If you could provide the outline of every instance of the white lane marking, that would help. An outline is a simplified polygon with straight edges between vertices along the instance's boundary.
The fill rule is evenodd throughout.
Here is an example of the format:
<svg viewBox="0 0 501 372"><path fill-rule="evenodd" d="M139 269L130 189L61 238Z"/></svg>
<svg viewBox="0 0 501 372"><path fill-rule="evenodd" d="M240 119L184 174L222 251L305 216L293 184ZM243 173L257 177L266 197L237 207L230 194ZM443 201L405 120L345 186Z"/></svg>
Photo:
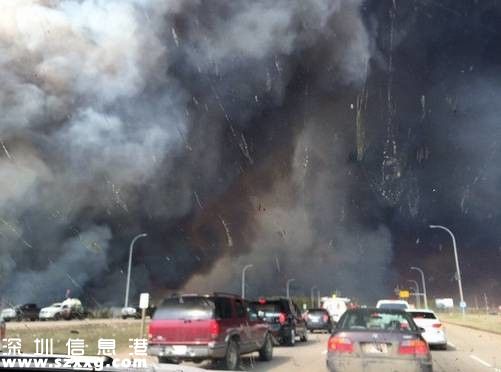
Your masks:
<svg viewBox="0 0 501 372"><path fill-rule="evenodd" d="M476 361L486 367L491 368L492 368L492 365L488 363L474 355L470 355L470 358Z"/></svg>
<svg viewBox="0 0 501 372"><path fill-rule="evenodd" d="M450 342L447 342L448 345L453 348L456 348L456 345Z"/></svg>

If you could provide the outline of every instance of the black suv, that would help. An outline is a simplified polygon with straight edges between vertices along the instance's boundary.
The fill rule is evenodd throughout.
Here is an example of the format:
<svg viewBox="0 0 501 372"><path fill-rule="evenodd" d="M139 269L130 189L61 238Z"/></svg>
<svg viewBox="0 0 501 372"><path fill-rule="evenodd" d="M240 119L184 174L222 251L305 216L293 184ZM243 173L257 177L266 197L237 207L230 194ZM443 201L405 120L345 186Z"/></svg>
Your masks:
<svg viewBox="0 0 501 372"><path fill-rule="evenodd" d="M270 330L275 339L276 343L283 344L290 346L294 345L298 336L302 342L307 342L307 329L306 324L297 305L289 299L285 298L261 298L257 301L253 301L250 305L257 312L258 316L270 324Z"/></svg>
<svg viewBox="0 0 501 372"><path fill-rule="evenodd" d="M39 316L40 308L35 304L25 304L15 307L15 308L17 319L17 320L21 321L22 320L29 320L33 321L37 320Z"/></svg>

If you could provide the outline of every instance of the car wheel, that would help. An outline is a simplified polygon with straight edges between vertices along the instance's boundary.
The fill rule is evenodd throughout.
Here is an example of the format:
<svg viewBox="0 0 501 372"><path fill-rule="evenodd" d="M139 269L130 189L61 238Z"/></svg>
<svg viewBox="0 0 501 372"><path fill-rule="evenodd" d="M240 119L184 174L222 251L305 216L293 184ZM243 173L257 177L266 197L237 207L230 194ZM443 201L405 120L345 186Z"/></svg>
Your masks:
<svg viewBox="0 0 501 372"><path fill-rule="evenodd" d="M295 345L295 341L296 333L294 329L291 329L289 332L289 334L286 339L286 345L289 346L293 346Z"/></svg>
<svg viewBox="0 0 501 372"><path fill-rule="evenodd" d="M239 368L240 362L240 351L238 343L234 340L230 340L228 343L226 354L224 359L223 360L223 368L227 370L236 370Z"/></svg>
<svg viewBox="0 0 501 372"><path fill-rule="evenodd" d="M54 316L54 320L57 321L61 319L61 315L58 313L57 312Z"/></svg>
<svg viewBox="0 0 501 372"><path fill-rule="evenodd" d="M270 336L266 334L265 340L263 345L259 351L259 359L262 361L268 361L272 360L273 352L273 343Z"/></svg>
<svg viewBox="0 0 501 372"><path fill-rule="evenodd" d="M158 362L161 363L176 364L180 364L180 362L174 359L163 356L159 356L158 358Z"/></svg>
<svg viewBox="0 0 501 372"><path fill-rule="evenodd" d="M300 338L301 341L303 342L307 342L308 340L308 334L306 330L305 330L303 335Z"/></svg>

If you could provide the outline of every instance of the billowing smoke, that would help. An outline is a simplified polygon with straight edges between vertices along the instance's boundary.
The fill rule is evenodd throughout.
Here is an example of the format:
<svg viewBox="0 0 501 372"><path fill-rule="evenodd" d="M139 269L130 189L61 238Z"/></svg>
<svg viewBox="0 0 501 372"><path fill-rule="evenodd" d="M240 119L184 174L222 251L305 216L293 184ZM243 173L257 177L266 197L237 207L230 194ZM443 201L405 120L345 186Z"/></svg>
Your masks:
<svg viewBox="0 0 501 372"><path fill-rule="evenodd" d="M424 1L415 6L394 1L316 0L234 1L212 0L72 0L24 0L0 4L0 292L5 302L35 301L43 303L61 298L68 289L91 305L119 303L123 296L129 244L133 236L144 231L149 235L136 243L131 293L133 300L139 291L150 291L159 296L166 290L238 289L241 266L251 262L249 295L281 293L288 277L296 278L294 290L305 294L315 284L325 293L334 289L364 299L389 295L417 249L436 257L425 223L441 221L462 226L484 226L486 212L491 228L500 215L488 201L496 195L497 171L493 171L498 145L488 133L495 130L495 85L488 83L487 67L493 64L454 57L453 68L444 63L461 52L461 47L446 52L435 37L438 28L452 41L472 11L477 21L490 7L474 10L454 2L442 7ZM422 261L437 284L450 277L454 268ZM468 245L483 244L488 251L495 240L491 232L482 242L469 241ZM470 124L474 115L485 125L479 132ZM456 146L456 157L448 157L442 149ZM470 159L466 174L456 159ZM454 15L452 23L442 23L443 12ZM455 73L467 76L458 84ZM448 185L452 192L438 195ZM472 146L467 139L479 136ZM454 173L442 174L452 165Z"/></svg>

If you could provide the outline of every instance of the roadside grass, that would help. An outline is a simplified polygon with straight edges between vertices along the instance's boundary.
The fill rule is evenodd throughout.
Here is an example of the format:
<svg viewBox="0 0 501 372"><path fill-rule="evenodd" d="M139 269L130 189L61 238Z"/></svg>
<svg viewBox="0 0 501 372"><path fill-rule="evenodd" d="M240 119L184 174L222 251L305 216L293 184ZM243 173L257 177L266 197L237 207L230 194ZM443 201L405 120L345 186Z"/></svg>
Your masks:
<svg viewBox="0 0 501 372"><path fill-rule="evenodd" d="M501 334L501 315L475 314L465 314L464 318L463 315L458 313L442 313L437 316L444 321L459 325L462 325L476 329L497 333Z"/></svg>
<svg viewBox="0 0 501 372"><path fill-rule="evenodd" d="M134 350L128 347L132 344L128 339L139 338L141 325L141 321L132 321L128 322L119 322L86 323L80 322L76 323L68 322L66 326L59 326L52 328L30 326L30 323L26 323L24 328L7 329L7 338L20 338L22 343L22 353L31 353L35 352L35 339L53 339L54 354L62 354L66 355L68 352L67 339L83 339L85 343L85 355L97 355L98 349L98 339L102 338L107 339L114 339L116 343L116 353L128 354Z"/></svg>

